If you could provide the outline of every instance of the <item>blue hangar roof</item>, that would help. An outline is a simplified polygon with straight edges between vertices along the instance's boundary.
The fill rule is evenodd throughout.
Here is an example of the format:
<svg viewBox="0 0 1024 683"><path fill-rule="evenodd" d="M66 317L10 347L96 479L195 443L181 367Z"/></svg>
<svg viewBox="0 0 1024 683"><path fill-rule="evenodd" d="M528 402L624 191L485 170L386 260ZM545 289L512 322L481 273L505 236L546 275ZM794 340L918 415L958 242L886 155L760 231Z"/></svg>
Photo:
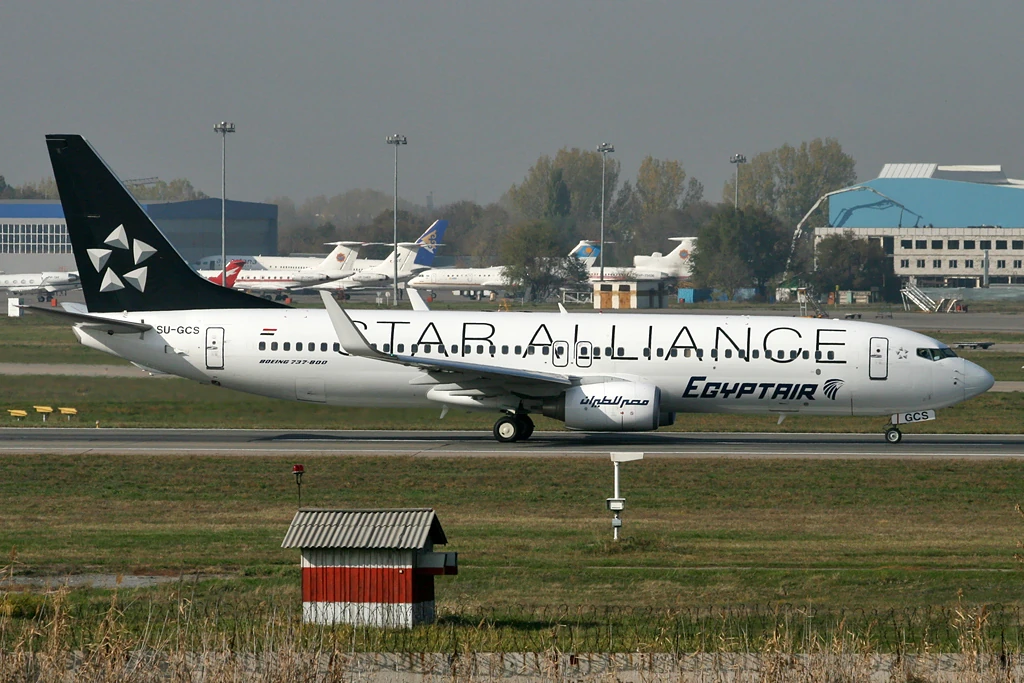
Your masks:
<svg viewBox="0 0 1024 683"><path fill-rule="evenodd" d="M880 177L849 189L864 186L872 188L883 196L867 190L845 192L829 198L829 218L832 227L864 227L885 228L908 227L974 227L981 226L1024 227L1024 188L1009 180L999 184L954 180L932 177Z"/></svg>
<svg viewBox="0 0 1024 683"><path fill-rule="evenodd" d="M174 202L158 201L142 203L142 207L155 219L220 219L221 199L208 198L199 200ZM60 202L56 200L8 200L0 202L0 218L21 219L64 219L64 214ZM276 220L278 213L276 205L262 203L227 200L225 209L227 218L237 220Z"/></svg>

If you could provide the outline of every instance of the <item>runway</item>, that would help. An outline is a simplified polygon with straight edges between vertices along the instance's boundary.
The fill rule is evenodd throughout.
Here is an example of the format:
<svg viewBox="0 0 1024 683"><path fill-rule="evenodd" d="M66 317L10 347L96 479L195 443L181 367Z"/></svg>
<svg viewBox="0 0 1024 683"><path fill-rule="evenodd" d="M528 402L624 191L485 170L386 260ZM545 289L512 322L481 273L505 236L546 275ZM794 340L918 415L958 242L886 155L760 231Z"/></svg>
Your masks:
<svg viewBox="0 0 1024 683"><path fill-rule="evenodd" d="M610 451L642 451L649 457L686 458L807 459L961 459L1024 458L1024 435L961 435L907 434L901 444L887 445L880 429L878 434L695 433L673 432L629 434L585 434L569 432L538 432L527 442L499 445L487 431L359 431L130 429L52 428L0 428L0 454L136 455L228 455L232 456L353 455L432 457L607 457Z"/></svg>

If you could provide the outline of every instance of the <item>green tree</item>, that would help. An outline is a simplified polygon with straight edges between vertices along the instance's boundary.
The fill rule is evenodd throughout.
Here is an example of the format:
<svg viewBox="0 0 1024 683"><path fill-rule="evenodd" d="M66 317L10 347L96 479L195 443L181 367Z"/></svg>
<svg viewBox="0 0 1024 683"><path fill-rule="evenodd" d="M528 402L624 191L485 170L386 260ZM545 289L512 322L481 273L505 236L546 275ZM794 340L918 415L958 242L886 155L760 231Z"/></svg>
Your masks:
<svg viewBox="0 0 1024 683"><path fill-rule="evenodd" d="M667 161L656 159L649 155L642 161L638 171L635 187L640 209L640 220L645 223L664 212L682 207L684 198L686 174L681 164L673 160Z"/></svg>
<svg viewBox="0 0 1024 683"><path fill-rule="evenodd" d="M503 275L513 288L524 290L526 298L532 301L542 301L557 292L560 287L577 283L587 276L578 259L564 255L568 248L562 233L551 221L536 220L522 223L510 228L503 238L499 250L501 262L505 264Z"/></svg>
<svg viewBox="0 0 1024 683"><path fill-rule="evenodd" d="M699 286L719 288L728 291L731 298L736 288L743 286L755 286L760 297L766 297L768 284L784 270L789 247L788 231L777 218L759 208L737 210L729 205L720 205L698 231L696 246L692 255L694 279Z"/></svg>
<svg viewBox="0 0 1024 683"><path fill-rule="evenodd" d="M570 215L571 207L571 199L568 186L564 181L562 168L553 168L549 182L547 199L544 218L555 219L565 218Z"/></svg>
<svg viewBox="0 0 1024 683"><path fill-rule="evenodd" d="M888 257L878 242L857 237L851 230L840 234L830 235L819 242L816 249L817 266L811 278L818 291L847 290L868 290L877 287L886 301L893 301L899 299L899 280L893 270L892 259Z"/></svg>
<svg viewBox="0 0 1024 683"><path fill-rule="evenodd" d="M755 206L770 212L790 227L794 227L822 195L856 183L855 160L843 151L839 142L834 138L818 138L808 142L803 142L797 147L786 144L774 150L756 155L750 162L739 166L739 206L744 207ZM723 201L732 203L734 198L735 179L729 179L723 190ZM821 222L823 218L816 215L815 220Z"/></svg>
<svg viewBox="0 0 1024 683"><path fill-rule="evenodd" d="M600 219L601 205L602 158L600 153L576 148L562 148L554 156L542 155L529 170L521 183L513 185L507 193L511 203L522 216L528 219L541 219L549 216L549 195L553 173L559 171L569 193L569 213L576 222L587 222ZM620 171L620 163L610 156L605 169L605 209L610 206L615 195Z"/></svg>

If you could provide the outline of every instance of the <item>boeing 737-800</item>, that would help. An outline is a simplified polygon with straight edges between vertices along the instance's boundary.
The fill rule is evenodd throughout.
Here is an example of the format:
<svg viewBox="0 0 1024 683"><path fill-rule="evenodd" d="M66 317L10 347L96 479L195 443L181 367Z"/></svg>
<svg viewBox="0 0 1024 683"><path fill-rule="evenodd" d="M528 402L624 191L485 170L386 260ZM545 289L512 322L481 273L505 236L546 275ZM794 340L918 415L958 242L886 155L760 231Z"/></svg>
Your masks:
<svg viewBox="0 0 1024 683"><path fill-rule="evenodd" d="M326 310L294 309L211 284L193 272L86 141L76 135L50 135L47 142L89 313L63 312L81 342L149 368L214 385L277 398L343 406L472 408L497 413L494 435L501 442L530 438L533 413L561 419L569 429L592 431L646 431L700 412L884 416L893 423L933 419L935 410L955 405L992 387L993 376L934 339L911 331L866 322L776 317L629 314L407 311L394 309L345 312L327 292L322 295ZM899 442L899 429L890 426L886 438Z"/></svg>

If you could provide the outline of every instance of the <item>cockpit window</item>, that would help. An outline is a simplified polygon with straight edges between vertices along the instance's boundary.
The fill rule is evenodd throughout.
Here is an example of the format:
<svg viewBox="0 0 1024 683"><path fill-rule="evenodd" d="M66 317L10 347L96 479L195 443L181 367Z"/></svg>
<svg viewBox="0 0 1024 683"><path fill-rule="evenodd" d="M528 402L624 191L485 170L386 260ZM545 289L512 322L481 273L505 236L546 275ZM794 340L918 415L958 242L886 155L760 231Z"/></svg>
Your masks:
<svg viewBox="0 0 1024 683"><path fill-rule="evenodd" d="M917 348L917 356L933 361L937 361L946 358L950 358L957 357L954 351L947 347L942 348Z"/></svg>

